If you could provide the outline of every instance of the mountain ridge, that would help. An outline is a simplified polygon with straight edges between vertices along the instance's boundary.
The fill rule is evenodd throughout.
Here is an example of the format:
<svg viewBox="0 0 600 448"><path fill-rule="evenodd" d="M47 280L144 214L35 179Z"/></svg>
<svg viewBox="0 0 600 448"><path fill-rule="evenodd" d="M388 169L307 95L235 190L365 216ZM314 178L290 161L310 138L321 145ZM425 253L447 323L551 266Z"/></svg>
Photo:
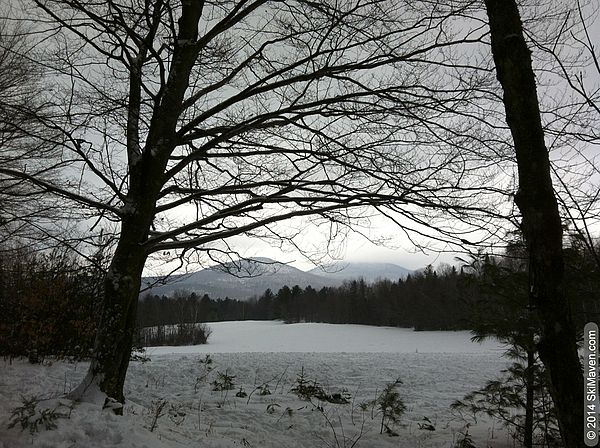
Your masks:
<svg viewBox="0 0 600 448"><path fill-rule="evenodd" d="M350 262L345 261L333 263L324 267L316 267L307 272L309 272L330 278L345 280L362 278L368 282L373 282L381 278L392 280L396 281L401 278L403 279L413 272L413 271L393 263L363 262Z"/></svg>
<svg viewBox="0 0 600 448"><path fill-rule="evenodd" d="M341 264L337 263L326 266L325 271L320 266L305 272L295 267L264 257L258 257L233 261L220 266L211 267L187 274L173 275L165 281L163 277L143 277L141 296L147 294L171 296L178 291L194 292L198 295L208 294L213 299L226 297L243 300L260 295L267 289L277 292L281 287L298 285L303 288L310 286L317 289L328 286L338 286L347 280L362 278L369 282L382 278L393 280L406 277L412 271L392 263L345 262Z"/></svg>

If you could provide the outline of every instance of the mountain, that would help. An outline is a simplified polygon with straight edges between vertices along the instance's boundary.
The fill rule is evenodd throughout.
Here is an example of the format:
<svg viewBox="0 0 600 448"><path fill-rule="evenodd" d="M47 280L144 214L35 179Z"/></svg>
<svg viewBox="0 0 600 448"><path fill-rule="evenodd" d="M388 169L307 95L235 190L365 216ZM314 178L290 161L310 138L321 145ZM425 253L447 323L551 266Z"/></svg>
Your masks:
<svg viewBox="0 0 600 448"><path fill-rule="evenodd" d="M201 295L207 294L212 298L224 298L247 299L255 295L261 295L268 287L275 293L285 285L291 286L298 285L303 288L309 285L316 289L320 289L325 286L331 286L339 284L338 280L321 276L266 258L254 258L227 263L223 266L209 268L190 274L175 276L171 276L166 284L157 284L148 291L143 291L142 295L148 292L152 294L172 296L177 290L183 290ZM144 289L157 280L157 278L143 278L142 289Z"/></svg>
<svg viewBox="0 0 600 448"><path fill-rule="evenodd" d="M405 278L414 271L412 271L398 265L390 263L358 262L337 262L326 266L314 268L308 272L330 279L335 279L341 281L349 279L355 279L362 278L368 282L373 282L378 279L387 279L395 281L401 278Z"/></svg>
<svg viewBox="0 0 600 448"><path fill-rule="evenodd" d="M383 277L394 281L405 277L412 272L398 265L387 263L367 263L339 262L322 268L318 267L306 272L291 266L266 258L253 258L227 263L223 266L207 268L197 272L189 274L171 276L165 284L161 284L163 279L147 277L142 280L142 294L148 292L152 294L171 296L178 290L189 292L194 292L198 295L208 294L213 299L220 298L245 299L261 295L268 287L275 293L285 285L290 287L297 285L304 288L310 285L317 290L327 286L338 286L345 280L357 278L363 278L370 283ZM144 290L154 283L149 290Z"/></svg>

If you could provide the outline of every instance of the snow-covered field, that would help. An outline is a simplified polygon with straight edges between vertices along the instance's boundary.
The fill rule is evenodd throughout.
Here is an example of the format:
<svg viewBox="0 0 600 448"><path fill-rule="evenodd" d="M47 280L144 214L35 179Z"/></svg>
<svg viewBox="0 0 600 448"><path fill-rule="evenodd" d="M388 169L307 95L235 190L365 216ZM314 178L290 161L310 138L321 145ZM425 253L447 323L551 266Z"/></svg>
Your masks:
<svg viewBox="0 0 600 448"><path fill-rule="evenodd" d="M85 373L86 363L59 362L31 365L24 361L0 362L0 448L15 448L27 446L76 448L134 447L161 448L186 447L270 447L274 448L313 447L453 447L467 429L478 447L504 447L513 445L498 423L467 420L450 412L449 404L497 375L506 364L501 347L491 341L482 345L471 343L467 332L415 332L411 330L353 325L305 324L285 325L279 322L227 322L210 324L214 333L206 346L148 348L147 353L152 361L131 363L126 385L127 400L123 418L89 403L73 404L59 397L76 385ZM52 399L37 405L37 417L42 408L56 409L66 417L56 419L57 429L45 430L42 424L37 432L21 431L19 425L12 429L7 428L12 409L22 405L22 396ZM407 408L399 423L391 426L398 436L380 434L381 414L373 402L385 386L398 378L404 383L397 389ZM329 394L349 394L349 403L343 404L302 400L291 391L302 370L307 379L314 380ZM234 389L215 392L213 383L221 373L233 377ZM422 429L426 417L434 427L434 431ZM241 390L248 395L242 398L236 396Z"/></svg>

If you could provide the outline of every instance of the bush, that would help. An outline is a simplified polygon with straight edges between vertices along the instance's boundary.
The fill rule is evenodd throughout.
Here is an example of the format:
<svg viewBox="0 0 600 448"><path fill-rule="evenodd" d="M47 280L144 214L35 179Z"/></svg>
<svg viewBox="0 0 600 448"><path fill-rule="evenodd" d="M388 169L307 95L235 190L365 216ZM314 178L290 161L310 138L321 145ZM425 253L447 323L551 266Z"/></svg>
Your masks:
<svg viewBox="0 0 600 448"><path fill-rule="evenodd" d="M234 383L235 375L228 375L227 370L224 372L217 372L217 377L211 384L213 387L213 391L224 391L233 390L235 386Z"/></svg>
<svg viewBox="0 0 600 448"><path fill-rule="evenodd" d="M47 430L51 430L57 428L56 419L68 417L68 414L58 412L58 407L64 406L59 403L57 408L51 409L38 406L40 402L35 396L30 398L22 397L22 406L17 407L12 410L10 420L8 427L11 428L20 425L22 431L28 430L32 434L38 432L40 428Z"/></svg>
<svg viewBox="0 0 600 448"><path fill-rule="evenodd" d="M143 346L173 346L206 344L213 330L204 323L182 323L172 326L165 326L149 327L138 330L138 339Z"/></svg>
<svg viewBox="0 0 600 448"><path fill-rule="evenodd" d="M348 404L350 401L350 395L345 389L340 393L328 394L316 380L308 380L304 373L304 369L302 368L301 373L297 377L295 385L290 390L300 398L305 400L310 401L314 398L318 400L335 404Z"/></svg>
<svg viewBox="0 0 600 448"><path fill-rule="evenodd" d="M471 416L475 420L476 415L482 415L490 417L501 422L515 439L521 443L526 439L526 421L525 412L526 396L525 379L527 366L519 362L515 362L506 369L502 370L502 374L499 378L488 381L481 389L469 393L461 400L456 401L450 406L453 411ZM539 360L531 366L534 379L532 409L533 413L532 440L536 441L545 446L554 446L556 440L560 440L560 435L556 410L550 394L550 382L549 375Z"/></svg>
<svg viewBox="0 0 600 448"><path fill-rule="evenodd" d="M66 254L57 251L49 254L36 254L22 250L3 252L0 247L0 356L11 358L25 356L32 362L42 362L46 356L81 359L89 357L95 335L97 318L99 314L103 274L99 269L82 265Z"/></svg>
<svg viewBox="0 0 600 448"><path fill-rule="evenodd" d="M381 420L380 435L385 431L388 435L397 435L393 430L393 426L399 423L401 416L405 413L406 407L397 389L402 383L401 379L397 379L393 382L387 384L380 395L376 398L375 403L381 415Z"/></svg>

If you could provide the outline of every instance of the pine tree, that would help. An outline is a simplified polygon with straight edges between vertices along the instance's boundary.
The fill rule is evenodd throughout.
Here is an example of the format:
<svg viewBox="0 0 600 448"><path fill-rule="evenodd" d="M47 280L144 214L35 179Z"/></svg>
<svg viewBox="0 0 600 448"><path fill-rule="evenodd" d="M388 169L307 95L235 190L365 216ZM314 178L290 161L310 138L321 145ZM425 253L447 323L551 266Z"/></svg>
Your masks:
<svg viewBox="0 0 600 448"><path fill-rule="evenodd" d="M455 404L456 408L466 408L475 413L484 413L502 420L505 424L514 428L517 436L527 448L533 447L535 434L540 433L545 440L559 438L551 399L548 390L549 383L543 366L539 360L537 348L540 332L540 324L532 309L527 291L528 279L526 256L520 243L510 244L503 258L495 258L481 254L472 257L464 268L471 273L470 282L476 283L478 291L477 298L472 304L470 321L473 335L472 340L478 342L491 338L510 346L505 355L514 362L504 373L503 379L488 382L484 388L469 395L462 401ZM524 414L512 413L514 409L524 411Z"/></svg>

